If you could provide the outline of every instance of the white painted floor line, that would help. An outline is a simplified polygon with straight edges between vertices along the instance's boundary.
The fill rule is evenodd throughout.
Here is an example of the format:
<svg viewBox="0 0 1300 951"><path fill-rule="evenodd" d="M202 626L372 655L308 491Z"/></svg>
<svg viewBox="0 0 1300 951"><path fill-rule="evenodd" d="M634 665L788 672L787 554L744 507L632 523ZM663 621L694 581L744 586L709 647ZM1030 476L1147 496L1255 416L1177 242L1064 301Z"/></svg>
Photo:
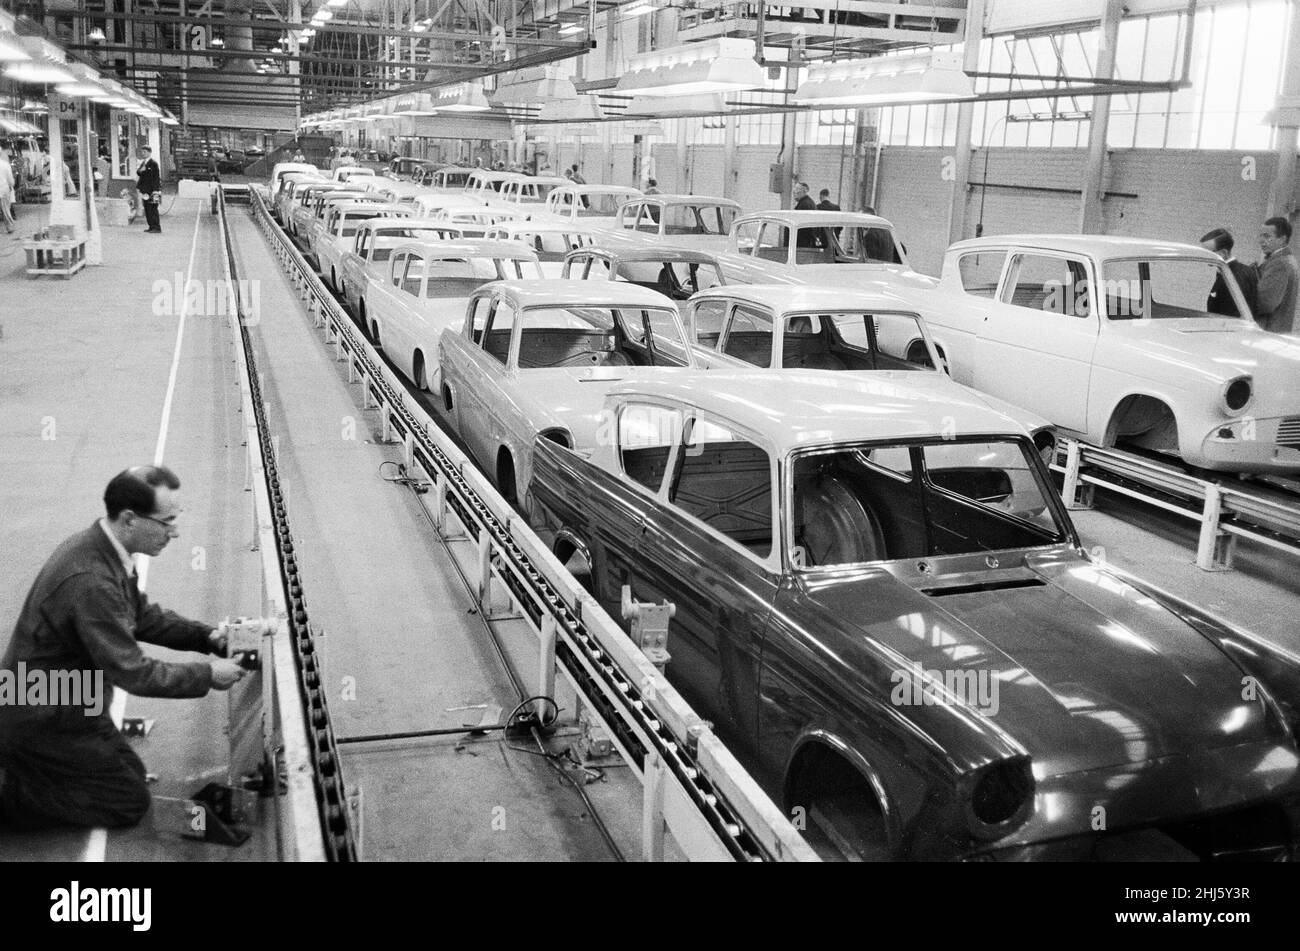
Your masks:
<svg viewBox="0 0 1300 951"><path fill-rule="evenodd" d="M186 273L185 286L180 289L181 304L176 335L176 339L162 411L153 464L161 465L163 460L181 353L188 306L190 297L187 291L192 275L204 205L200 203L195 220L194 231ZM87 843L80 860L84 862L101 862L105 860L107 840L107 828L95 828L89 831ZM114 689L110 709L110 716L116 726L120 729L125 715L127 695L125 691ZM135 555L139 588L143 593L147 587L150 561L146 556Z"/></svg>

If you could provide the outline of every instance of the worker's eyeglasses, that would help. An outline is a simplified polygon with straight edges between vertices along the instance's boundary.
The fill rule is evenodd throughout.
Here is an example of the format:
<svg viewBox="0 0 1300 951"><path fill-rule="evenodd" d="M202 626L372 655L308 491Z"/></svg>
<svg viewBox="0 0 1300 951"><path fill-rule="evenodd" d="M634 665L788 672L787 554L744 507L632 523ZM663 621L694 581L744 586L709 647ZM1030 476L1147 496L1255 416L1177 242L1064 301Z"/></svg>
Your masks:
<svg viewBox="0 0 1300 951"><path fill-rule="evenodd" d="M162 519L136 512L138 513L134 513L137 517L149 520L158 524L169 530L176 528L176 516L171 516L167 519Z"/></svg>

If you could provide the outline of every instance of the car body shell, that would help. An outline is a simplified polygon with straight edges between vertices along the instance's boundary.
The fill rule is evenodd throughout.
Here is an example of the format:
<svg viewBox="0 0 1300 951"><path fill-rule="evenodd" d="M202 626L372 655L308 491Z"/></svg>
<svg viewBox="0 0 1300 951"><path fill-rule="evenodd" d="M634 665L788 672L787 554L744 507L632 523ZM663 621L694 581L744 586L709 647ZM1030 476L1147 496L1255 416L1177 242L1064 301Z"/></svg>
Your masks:
<svg viewBox="0 0 1300 951"><path fill-rule="evenodd" d="M694 291L726 284L726 278L715 254L695 249L674 247L655 242L619 242L613 246L603 242L604 234L590 246L571 252L565 256L562 277L570 279L593 280L624 280L654 289L678 302L685 322L687 314L686 302Z"/></svg>
<svg viewBox="0 0 1300 951"><path fill-rule="evenodd" d="M354 190L346 191L326 191L315 196L310 217L303 224L300 218L296 234L306 245L308 254L318 260L318 243L326 228L326 221L332 208L342 203L384 204L377 196Z"/></svg>
<svg viewBox="0 0 1300 951"><path fill-rule="evenodd" d="M513 177L504 181L495 201L505 207L521 210L531 214L544 210L548 197L553 190L567 185L569 180L558 177L531 176L516 173Z"/></svg>
<svg viewBox="0 0 1300 951"><path fill-rule="evenodd" d="M622 186L594 184L579 184L568 182L553 190L548 194L543 208L537 213L537 217L593 228L615 228L618 222L618 210L628 201L641 197L642 193L639 189Z"/></svg>
<svg viewBox="0 0 1300 951"><path fill-rule="evenodd" d="M917 294L939 346L946 351L956 379L997 396L1011 396L1086 442L1106 446L1131 437L1135 445L1177 456L1193 465L1218 471L1300 473L1300 338L1263 332L1250 317L1209 316L1113 318L1088 305L1068 314L1012 301L1017 292L1013 270L1022 255L1062 262L1110 296L1110 286L1122 283L1126 261L1201 262L1217 266L1234 294L1239 294L1234 278L1217 256L1199 247L1123 237L1084 235L1009 235L958 242L947 250L937 291ZM984 282L968 291L960 275L963 260L979 268L979 255L997 274L995 288ZM1226 386L1249 376L1252 396L1246 406L1232 411L1224 401ZM1155 418L1172 419L1174 432L1165 425L1126 435ZM1249 313L1238 295L1238 312Z"/></svg>
<svg viewBox="0 0 1300 951"><path fill-rule="evenodd" d="M910 269L904 248L892 224L879 216L847 212L770 210L745 215L735 220L721 258L731 283L757 283L792 282L824 287L841 286L847 281L854 285L933 288L935 280ZM830 248L799 247L799 229L840 229L845 227L869 228L879 236L881 257L897 258L896 262L829 263L835 256Z"/></svg>
<svg viewBox="0 0 1300 951"><path fill-rule="evenodd" d="M274 164L268 183L268 190L271 195L275 194L278 188L280 179L283 175L293 172L315 174L327 177L328 173L323 173L317 166L308 163L288 162Z"/></svg>
<svg viewBox="0 0 1300 951"><path fill-rule="evenodd" d="M332 199L359 198L367 193L365 187L357 183L347 184L328 181L315 182L295 187L293 202L287 206L287 220L286 225L292 235L306 240L311 224L318 216L320 210L322 197L327 195Z"/></svg>
<svg viewBox="0 0 1300 951"><path fill-rule="evenodd" d="M548 278L561 278L566 256L573 251L590 245L596 236L592 230L568 223L555 223L530 219L505 221L490 227L483 236L490 239L521 241L537 253L543 275Z"/></svg>
<svg viewBox="0 0 1300 951"><path fill-rule="evenodd" d="M367 201L339 202L328 211L315 244L318 271L332 289L342 293L341 274L342 259L347 250L354 245L357 227L362 222L378 218L388 219L393 218L406 219L411 217L410 209L402 205L378 203Z"/></svg>
<svg viewBox="0 0 1300 951"><path fill-rule="evenodd" d="M365 299L367 287L373 279L381 279L386 272L392 251L397 247L417 242L457 240L463 235L442 220L410 218L400 219L377 218L361 222L349 249L342 259L339 269L342 290L346 303L358 317L364 319L366 314Z"/></svg>
<svg viewBox="0 0 1300 951"><path fill-rule="evenodd" d="M704 374L619 384L607 396L606 416L616 420L626 404L650 404L724 425L764 452L774 541L766 558L753 553L674 503L669 494L676 464L669 458L660 484L641 485L622 472L617 439L605 439L588 458L541 438L534 444L534 518L555 534L557 556L585 554L596 599L616 617L623 583L639 601L672 601L666 676L733 748L775 800L814 819L829 775L863 807L872 858L947 859L1097 858L1147 843L1146 835L1177 836L1188 852L1186 821L1233 824L1264 809L1273 820L1266 858L1295 854L1300 816L1300 760L1290 722L1300 722L1300 657L1225 627L1155 589L1088 561L1042 466L1036 476L1063 534L1031 547L804 568L792 557L795 458L827 449L911 440L1024 438L1019 426L976 400L911 389L908 380L790 370L779 388L763 373ZM895 693L904 678L921 671L988 676L1001 687L992 706L938 690L925 702ZM1019 777L1018 804L995 821L979 821L972 803L991 777ZM718 469L716 511L726 512L747 486L764 468L756 462L747 469ZM940 411L954 418L956 436L944 437L934 421ZM1243 676L1263 683L1258 694L1242 694Z"/></svg>
<svg viewBox="0 0 1300 951"><path fill-rule="evenodd" d="M727 251L732 222L741 212L741 205L729 199L689 195L654 194L636 197L622 204L611 230L613 237L632 236L641 241L655 241L674 246L717 252Z"/></svg>
<svg viewBox="0 0 1300 951"><path fill-rule="evenodd" d="M444 164L429 160L407 157L398 157L391 160L388 166L387 175L393 179L410 181L415 178L417 170L424 170L426 174L436 171Z"/></svg>
<svg viewBox="0 0 1300 951"><path fill-rule="evenodd" d="M436 262L451 262L469 259L492 259L500 274L506 274L518 278L518 273L541 280L536 254L518 242L463 238L423 243L407 242L394 249L387 265L371 278L366 295L367 329L401 373L421 388L437 390L439 386L440 346L444 331L458 332L464 319L469 295L430 297L428 292L429 272Z"/></svg>
<svg viewBox="0 0 1300 951"><path fill-rule="evenodd" d="M445 194L459 194L463 192L466 184L473 173L481 170L473 168L458 166L445 166L426 176L421 183L426 185L438 193Z"/></svg>
<svg viewBox="0 0 1300 951"><path fill-rule="evenodd" d="M303 172L293 172L282 176L278 188L271 198L273 211L280 223L287 227L289 223L296 196L300 196L301 190L311 185L321 185L330 184L330 180L316 174Z"/></svg>
<svg viewBox="0 0 1300 951"><path fill-rule="evenodd" d="M404 203L413 206L415 199L419 196L428 193L428 189L409 180L403 180L393 179L386 176L376 176L366 182L368 192L375 193L386 201L393 203Z"/></svg>
<svg viewBox="0 0 1300 951"><path fill-rule="evenodd" d="M472 338L473 325L468 321L458 330L444 331L441 350L442 384L456 430L484 469L509 496L509 487L502 485L501 460L508 457L518 499L526 503L533 443L538 433L561 433L578 449L592 449L598 437L604 391L620 380L655 378L689 370L690 358L688 347L679 356L684 367L583 364L529 368L519 366L520 322L516 321L503 363ZM676 304L656 292L625 282L547 280L530 283L511 281L483 286L472 297L467 312L483 299L485 307L510 307L517 315L533 308L557 309L570 308L652 309L670 316L685 343Z"/></svg>
<svg viewBox="0 0 1300 951"><path fill-rule="evenodd" d="M376 175L375 169L366 166L358 165L343 165L332 170L331 176L335 181L346 182L355 178L363 178L372 177Z"/></svg>

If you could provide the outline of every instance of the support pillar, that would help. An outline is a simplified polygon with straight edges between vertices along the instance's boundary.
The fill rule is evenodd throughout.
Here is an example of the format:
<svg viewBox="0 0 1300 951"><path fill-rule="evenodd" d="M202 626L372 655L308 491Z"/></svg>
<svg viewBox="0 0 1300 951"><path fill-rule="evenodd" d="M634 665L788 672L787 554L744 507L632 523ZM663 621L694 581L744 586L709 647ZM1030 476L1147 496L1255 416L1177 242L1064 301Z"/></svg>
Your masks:
<svg viewBox="0 0 1300 951"><path fill-rule="evenodd" d="M1271 119L1275 127L1277 158L1276 174L1270 189L1267 215L1285 215L1291 219L1296 211L1297 138L1300 133L1300 10L1293 6L1282 78L1282 86Z"/></svg>
<svg viewBox="0 0 1300 951"><path fill-rule="evenodd" d="M1105 164L1107 156L1107 141L1111 96L1095 96L1093 100L1093 111L1089 134L1088 152L1083 181L1079 229L1081 233L1100 233L1104 231ZM1124 0L1106 0L1101 26L1096 78L1103 81L1113 79L1120 22L1124 9Z"/></svg>
<svg viewBox="0 0 1300 951"><path fill-rule="evenodd" d="M955 147L955 174L950 207L949 244L967 237L965 232L967 200L970 180L974 102L961 102L958 107ZM966 16L963 56L963 70L969 74L978 71L980 47L984 34L986 0L969 0Z"/></svg>

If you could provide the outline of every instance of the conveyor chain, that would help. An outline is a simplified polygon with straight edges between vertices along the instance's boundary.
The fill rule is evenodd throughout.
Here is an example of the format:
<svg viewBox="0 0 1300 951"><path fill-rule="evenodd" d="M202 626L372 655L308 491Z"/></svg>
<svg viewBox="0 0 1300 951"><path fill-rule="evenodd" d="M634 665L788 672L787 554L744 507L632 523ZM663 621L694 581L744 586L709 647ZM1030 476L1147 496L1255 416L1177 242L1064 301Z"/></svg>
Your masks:
<svg viewBox="0 0 1300 951"><path fill-rule="evenodd" d="M421 423L354 335L351 321L293 244L271 218L260 193L253 192L253 213L269 238L278 242L283 251L282 259L325 315L334 347L349 356L348 378L359 368L368 407L372 398L384 412L384 432L395 431L408 447L409 460L421 466L430 477L444 479L457 490L445 492L446 502L476 543L485 530L493 540L499 553L491 565L535 626L549 615L557 624L556 658L591 708L610 726L613 736L639 770L644 766L647 750L653 750L678 780L735 859L760 860L770 857L760 842L740 821L686 747L690 737L676 738L654 711L635 683L611 660L580 617L581 603L571 608L512 539L508 523L503 524L465 478L458 465L436 445L426 428L430 423Z"/></svg>
<svg viewBox="0 0 1300 951"><path fill-rule="evenodd" d="M305 709L317 799L327 858L332 861L356 861L357 857L335 737L322 684L313 634L278 472L276 456L256 367L256 357L245 319L244 303L240 298L237 264L226 219L224 191L216 188L224 250L229 264L234 298L238 309L242 347L248 364L253 410L263 455L266 486L271 502L271 513L277 545L291 638L297 658L302 700Z"/></svg>

